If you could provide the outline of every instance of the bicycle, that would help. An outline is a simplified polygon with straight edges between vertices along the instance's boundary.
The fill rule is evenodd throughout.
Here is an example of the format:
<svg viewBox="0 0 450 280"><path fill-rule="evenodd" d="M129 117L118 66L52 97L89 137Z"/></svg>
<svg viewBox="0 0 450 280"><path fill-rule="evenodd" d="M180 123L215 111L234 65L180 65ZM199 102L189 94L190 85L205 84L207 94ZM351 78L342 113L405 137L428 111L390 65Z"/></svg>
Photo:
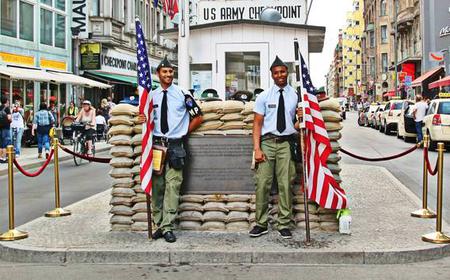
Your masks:
<svg viewBox="0 0 450 280"><path fill-rule="evenodd" d="M80 123L73 123L72 125L74 133L73 140L73 151L76 153L86 156L88 156L88 149L87 141L86 136L86 132L85 128L86 124ZM89 156L95 157L95 144L96 138L94 132L92 139L92 147L91 151L93 153ZM80 165L83 159L80 157L74 155L73 157L75 165L78 166Z"/></svg>

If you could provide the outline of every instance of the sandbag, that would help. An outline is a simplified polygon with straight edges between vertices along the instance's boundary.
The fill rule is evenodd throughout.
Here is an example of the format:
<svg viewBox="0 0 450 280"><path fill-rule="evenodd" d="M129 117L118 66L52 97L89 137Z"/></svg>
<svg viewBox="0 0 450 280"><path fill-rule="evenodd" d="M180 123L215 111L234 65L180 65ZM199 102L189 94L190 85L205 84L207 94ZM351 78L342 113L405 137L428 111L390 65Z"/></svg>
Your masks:
<svg viewBox="0 0 450 280"><path fill-rule="evenodd" d="M198 132L207 131L211 130L215 130L219 128L223 125L223 122L221 121L210 121L202 123L200 127L195 130Z"/></svg>
<svg viewBox="0 0 450 280"><path fill-rule="evenodd" d="M219 120L223 115L224 114L211 113L207 113L203 115L203 123L208 121L212 121Z"/></svg>
<svg viewBox="0 0 450 280"><path fill-rule="evenodd" d="M333 163L337 164L341 159L341 155L340 157L339 155L335 153L331 153L328 157L327 159L327 163Z"/></svg>
<svg viewBox="0 0 450 280"><path fill-rule="evenodd" d="M130 206L132 205L131 198L132 197L112 197L110 201L110 205L116 206L117 205L121 205ZM135 210L133 209L132 209L133 211Z"/></svg>
<svg viewBox="0 0 450 280"><path fill-rule="evenodd" d="M197 211L183 211L179 213L178 218L181 221L202 221L202 213Z"/></svg>
<svg viewBox="0 0 450 280"><path fill-rule="evenodd" d="M297 222L305 221L305 214L303 213L296 213L294 217L294 221ZM310 214L309 217L310 222L318 222L320 221L320 217L318 215L314 214Z"/></svg>
<svg viewBox="0 0 450 280"><path fill-rule="evenodd" d="M343 170L338 166L340 165L334 164L327 164L328 167L331 172L334 173L338 174Z"/></svg>
<svg viewBox="0 0 450 280"><path fill-rule="evenodd" d="M148 223L146 222L134 222L131 226L131 231L148 231Z"/></svg>
<svg viewBox="0 0 450 280"><path fill-rule="evenodd" d="M318 209L318 213L321 214L334 214L336 217L336 214L338 210L334 209L328 209L320 207Z"/></svg>
<svg viewBox="0 0 450 280"><path fill-rule="evenodd" d="M115 188L131 188L133 187L135 183L133 179L128 177L126 178L114 178L112 182L112 187Z"/></svg>
<svg viewBox="0 0 450 280"><path fill-rule="evenodd" d="M132 147L128 146L112 146L110 150L110 155L114 157L127 157L131 158L133 155L133 151Z"/></svg>
<svg viewBox="0 0 450 280"><path fill-rule="evenodd" d="M327 122L338 122L342 121L342 117L341 117L339 112L334 111L330 110L321 110L322 116L324 121Z"/></svg>
<svg viewBox="0 0 450 280"><path fill-rule="evenodd" d="M109 139L109 143L112 145L125 145L127 146L131 144L131 137L128 135L114 135Z"/></svg>
<svg viewBox="0 0 450 280"><path fill-rule="evenodd" d="M118 168L124 168L122 167L128 168L133 166L134 164L134 160L127 157L114 157L110 160L109 164L113 167Z"/></svg>
<svg viewBox="0 0 450 280"><path fill-rule="evenodd" d="M146 197L145 193L137 193L132 199L132 203L135 203L146 202Z"/></svg>
<svg viewBox="0 0 450 280"><path fill-rule="evenodd" d="M108 135L114 136L115 135L129 135L133 134L133 127L125 125L118 125L111 127L108 131Z"/></svg>
<svg viewBox="0 0 450 280"><path fill-rule="evenodd" d="M245 221L239 221L237 222L233 222L226 224L226 230L231 231L247 231L249 228L249 223Z"/></svg>
<svg viewBox="0 0 450 280"><path fill-rule="evenodd" d="M338 142L334 141L330 141L331 146L332 150L332 152L338 152L340 149L340 144Z"/></svg>
<svg viewBox="0 0 450 280"><path fill-rule="evenodd" d="M136 175L140 174L140 166L138 165L133 166L130 170L130 172L132 175Z"/></svg>
<svg viewBox="0 0 450 280"><path fill-rule="evenodd" d="M135 146L133 150L133 155L134 157L139 156L142 154L142 147L140 144L139 146Z"/></svg>
<svg viewBox="0 0 450 280"><path fill-rule="evenodd" d="M227 222L248 221L249 215L247 212L233 211L232 211L228 213L227 218Z"/></svg>
<svg viewBox="0 0 450 280"><path fill-rule="evenodd" d="M332 174L334 178L337 183L342 183L342 181L341 177L337 174Z"/></svg>
<svg viewBox="0 0 450 280"><path fill-rule="evenodd" d="M203 196L199 195L184 195L182 196L181 197L181 201L184 202L190 202L199 203L203 203Z"/></svg>
<svg viewBox="0 0 450 280"><path fill-rule="evenodd" d="M141 160L141 156L139 156L135 158L134 161L134 165L140 165Z"/></svg>
<svg viewBox="0 0 450 280"><path fill-rule="evenodd" d="M320 214L319 218L320 220L320 222L332 222L337 223L338 221L337 216L336 218L336 214Z"/></svg>
<svg viewBox="0 0 450 280"><path fill-rule="evenodd" d="M113 206L110 211L111 214L123 216L133 216L134 214L134 212L130 207L122 205L115 205L117 206Z"/></svg>
<svg viewBox="0 0 450 280"><path fill-rule="evenodd" d="M299 213L304 213L304 204L295 204L293 207L294 212ZM317 206L312 204L308 204L308 209L310 214L317 214L317 210L318 208Z"/></svg>
<svg viewBox="0 0 450 280"><path fill-rule="evenodd" d="M226 229L225 224L224 222L210 221L211 222L206 222L201 225L201 229L205 231L221 231Z"/></svg>
<svg viewBox="0 0 450 280"><path fill-rule="evenodd" d="M231 114L226 114L221 117L220 120L224 122L231 121L241 121L245 118L240 114L238 113L229 113Z"/></svg>
<svg viewBox="0 0 450 280"><path fill-rule="evenodd" d="M203 211L220 211L226 213L230 211L225 207L225 203L221 202L207 202L203 207Z"/></svg>
<svg viewBox="0 0 450 280"><path fill-rule="evenodd" d="M223 101L211 101L209 102L204 102L199 105L201 109L201 110L204 114L213 112L215 113L221 110Z"/></svg>
<svg viewBox="0 0 450 280"><path fill-rule="evenodd" d="M254 101L249 101L251 102L247 102L244 104L244 108L241 112L242 115L251 115L249 114L253 115L254 112L253 111L255 103Z"/></svg>
<svg viewBox="0 0 450 280"><path fill-rule="evenodd" d="M235 100L227 100L222 103L222 112L225 113L238 113L244 110L244 102Z"/></svg>
<svg viewBox="0 0 450 280"><path fill-rule="evenodd" d="M254 114L250 114L252 115L248 115L244 120L244 123L248 124L249 123L253 123L254 121Z"/></svg>
<svg viewBox="0 0 450 280"><path fill-rule="evenodd" d="M138 134L134 135L131 139L130 144L134 146L137 146L142 144L142 134Z"/></svg>
<svg viewBox="0 0 450 280"><path fill-rule="evenodd" d="M229 130L225 130L223 131L224 135L249 135L252 133L246 130L240 129L231 129Z"/></svg>
<svg viewBox="0 0 450 280"><path fill-rule="evenodd" d="M338 131L343 129L343 125L341 123L335 122L325 122L325 126L327 131Z"/></svg>
<svg viewBox="0 0 450 280"><path fill-rule="evenodd" d="M179 211L195 211L202 212L203 210L202 204L201 203L183 202L178 206Z"/></svg>
<svg viewBox="0 0 450 280"><path fill-rule="evenodd" d="M328 133L329 139L333 141L333 140L336 141L340 139L341 139L342 135L339 131L329 131Z"/></svg>
<svg viewBox="0 0 450 280"><path fill-rule="evenodd" d="M228 202L224 207L230 211L241 211L246 212L248 211L250 207L248 203L244 202Z"/></svg>
<svg viewBox="0 0 450 280"><path fill-rule="evenodd" d="M201 228L201 222L193 221L180 221L179 225L178 227L182 230L200 230Z"/></svg>
<svg viewBox="0 0 450 280"><path fill-rule="evenodd" d="M112 224L111 227L111 231L121 231L119 232L130 231L131 229L131 225L116 224Z"/></svg>
<svg viewBox="0 0 450 280"><path fill-rule="evenodd" d="M224 222L227 220L227 216L224 212L220 211L208 211L203 213L202 220L206 222L209 221L217 221Z"/></svg>
<svg viewBox="0 0 450 280"><path fill-rule="evenodd" d="M246 202L250 201L251 195L246 195L232 194L227 196L227 201L230 202Z"/></svg>
<svg viewBox="0 0 450 280"><path fill-rule="evenodd" d="M131 169L129 168L113 168L109 173L110 176L114 178L131 178Z"/></svg>
<svg viewBox="0 0 450 280"><path fill-rule="evenodd" d="M145 212L141 212L137 213L132 216L132 220L135 222L146 222L148 221L147 217L147 213Z"/></svg>
<svg viewBox="0 0 450 280"><path fill-rule="evenodd" d="M231 121L229 122L225 122L222 126L217 129L222 130L239 129L243 129L243 128L245 125L246 124L242 121Z"/></svg>
<svg viewBox="0 0 450 280"><path fill-rule="evenodd" d="M318 229L320 226L319 222L310 222L309 225L310 225L310 229ZM303 221L296 223L296 226L301 229L305 229L306 227L305 222Z"/></svg>
<svg viewBox="0 0 450 280"><path fill-rule="evenodd" d="M132 130L133 133L136 134L142 134L142 125L135 125Z"/></svg>
<svg viewBox="0 0 450 280"><path fill-rule="evenodd" d="M132 208L133 211L136 212L147 212L147 207L146 202L142 202L140 203L136 203Z"/></svg>
<svg viewBox="0 0 450 280"><path fill-rule="evenodd" d="M122 125L130 126L134 125L134 123L131 116L127 115L114 115L108 120L108 124L111 126Z"/></svg>
<svg viewBox="0 0 450 280"><path fill-rule="evenodd" d="M335 232L339 230L339 226L337 222L321 222L320 225L320 229L324 231L331 232Z"/></svg>
<svg viewBox="0 0 450 280"><path fill-rule="evenodd" d="M132 197L136 194L135 193L132 189L128 188L113 188L111 192L111 195L115 197Z"/></svg>
<svg viewBox="0 0 450 280"><path fill-rule="evenodd" d="M340 105L338 100L333 98L330 98L330 99L319 102L319 104L321 111L328 110L334 111L339 113L341 110Z"/></svg>
<svg viewBox="0 0 450 280"><path fill-rule="evenodd" d="M113 215L110 220L110 224L116 224L131 225L133 222L131 218L131 216L125 216L117 215Z"/></svg>
<svg viewBox="0 0 450 280"><path fill-rule="evenodd" d="M226 195L218 194L214 194L212 195L203 195L203 201L206 202L225 202L227 201L227 197Z"/></svg>
<svg viewBox="0 0 450 280"><path fill-rule="evenodd" d="M145 193L140 184L138 184L134 186L133 189L135 192L135 193L139 194L137 193Z"/></svg>
<svg viewBox="0 0 450 280"><path fill-rule="evenodd" d="M256 221L256 215L253 211L251 214L250 212L248 219L249 223L252 223Z"/></svg>
<svg viewBox="0 0 450 280"><path fill-rule="evenodd" d="M111 115L114 116L122 115L135 116L139 114L139 108L136 106L135 106L128 104L117 104L111 111Z"/></svg>
<svg viewBox="0 0 450 280"><path fill-rule="evenodd" d="M141 181L140 174L135 174L133 177L134 182L137 184L141 184ZM136 167L135 165L135 168L140 167L138 166ZM134 173L134 170L133 171Z"/></svg>

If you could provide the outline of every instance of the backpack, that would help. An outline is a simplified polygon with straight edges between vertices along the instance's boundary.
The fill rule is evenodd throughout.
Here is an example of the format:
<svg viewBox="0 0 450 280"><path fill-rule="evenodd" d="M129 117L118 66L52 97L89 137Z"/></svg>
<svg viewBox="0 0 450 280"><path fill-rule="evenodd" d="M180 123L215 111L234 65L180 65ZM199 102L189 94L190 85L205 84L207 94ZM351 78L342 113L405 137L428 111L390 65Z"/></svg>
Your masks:
<svg viewBox="0 0 450 280"><path fill-rule="evenodd" d="M9 115L6 112L6 107L3 107L0 111L0 128L4 128L4 127L8 126L9 122L7 115Z"/></svg>

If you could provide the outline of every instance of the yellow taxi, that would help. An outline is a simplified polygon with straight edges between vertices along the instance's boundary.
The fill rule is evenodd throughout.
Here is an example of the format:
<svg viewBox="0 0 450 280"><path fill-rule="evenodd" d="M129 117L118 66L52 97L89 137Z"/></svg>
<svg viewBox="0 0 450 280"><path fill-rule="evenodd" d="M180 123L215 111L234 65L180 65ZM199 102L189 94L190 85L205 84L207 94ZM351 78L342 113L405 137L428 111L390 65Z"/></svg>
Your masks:
<svg viewBox="0 0 450 280"><path fill-rule="evenodd" d="M423 128L422 126L423 133L429 135L430 139L430 149L435 149L438 142L450 143L450 93L439 93L439 99L435 99L431 101L428 108L427 113L423 121Z"/></svg>
<svg viewBox="0 0 450 280"><path fill-rule="evenodd" d="M382 132L386 134L386 135L390 135L392 131L397 131L398 126L398 122L400 118L401 111L403 103L403 100L395 99L391 99L393 100L388 101L383 109L383 111L381 115L381 127L380 132Z"/></svg>

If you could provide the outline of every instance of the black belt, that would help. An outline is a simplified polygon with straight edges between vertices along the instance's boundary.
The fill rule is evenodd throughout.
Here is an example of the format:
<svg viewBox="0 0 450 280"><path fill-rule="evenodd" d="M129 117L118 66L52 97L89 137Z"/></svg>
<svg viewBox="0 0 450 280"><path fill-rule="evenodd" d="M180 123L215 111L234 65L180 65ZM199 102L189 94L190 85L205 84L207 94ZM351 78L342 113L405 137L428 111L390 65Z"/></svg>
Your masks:
<svg viewBox="0 0 450 280"><path fill-rule="evenodd" d="M261 141L264 141L271 140L277 143L280 143L293 140L295 139L295 136L296 134L281 136L276 135L271 133L267 133L261 137Z"/></svg>
<svg viewBox="0 0 450 280"><path fill-rule="evenodd" d="M164 146L173 145L178 145L183 143L184 138L171 138L156 136L155 135L153 141L155 144L159 144Z"/></svg>

